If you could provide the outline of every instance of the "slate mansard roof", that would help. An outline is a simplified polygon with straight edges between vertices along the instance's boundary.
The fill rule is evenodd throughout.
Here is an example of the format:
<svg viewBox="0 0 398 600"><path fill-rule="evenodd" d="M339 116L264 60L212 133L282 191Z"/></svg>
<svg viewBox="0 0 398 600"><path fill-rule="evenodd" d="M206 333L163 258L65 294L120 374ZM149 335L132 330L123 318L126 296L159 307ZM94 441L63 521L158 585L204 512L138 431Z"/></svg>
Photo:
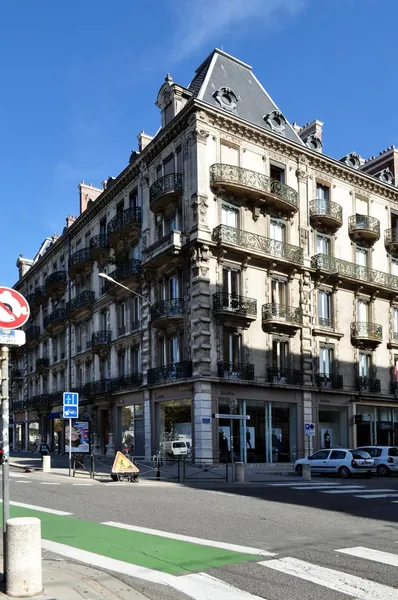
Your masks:
<svg viewBox="0 0 398 600"><path fill-rule="evenodd" d="M215 107L224 109L228 112L237 116L268 131L273 131L288 139L297 143L303 144L303 142L272 100L253 73L250 66L220 50L215 49L196 70L196 75L188 87L193 96Z"/></svg>

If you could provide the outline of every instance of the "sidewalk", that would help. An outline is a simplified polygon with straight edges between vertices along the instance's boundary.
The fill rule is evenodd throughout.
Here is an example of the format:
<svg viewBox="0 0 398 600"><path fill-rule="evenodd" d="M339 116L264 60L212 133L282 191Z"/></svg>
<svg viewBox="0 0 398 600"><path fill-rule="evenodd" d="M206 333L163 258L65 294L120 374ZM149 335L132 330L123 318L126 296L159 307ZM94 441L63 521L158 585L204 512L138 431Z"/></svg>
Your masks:
<svg viewBox="0 0 398 600"><path fill-rule="evenodd" d="M43 560L43 583L44 593L33 597L42 600L147 600L147 597L136 591L131 587L111 575L89 567L74 563L70 563L63 561ZM0 591L0 600L7 599L12 600L11 597Z"/></svg>

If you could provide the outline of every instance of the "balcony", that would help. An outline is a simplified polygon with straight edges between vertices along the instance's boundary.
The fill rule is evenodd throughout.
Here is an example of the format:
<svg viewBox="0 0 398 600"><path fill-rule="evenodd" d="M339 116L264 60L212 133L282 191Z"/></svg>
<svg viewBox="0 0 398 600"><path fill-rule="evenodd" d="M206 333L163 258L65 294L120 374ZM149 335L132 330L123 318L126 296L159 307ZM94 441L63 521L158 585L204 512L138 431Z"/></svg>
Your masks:
<svg viewBox="0 0 398 600"><path fill-rule="evenodd" d="M100 330L92 334L91 345L93 352L100 355L107 354L111 340L111 332L107 330Z"/></svg>
<svg viewBox="0 0 398 600"><path fill-rule="evenodd" d="M74 317L78 314L86 313L90 314L91 308L95 301L95 292L91 291L85 290L78 295L70 301L66 303L66 311L69 317Z"/></svg>
<svg viewBox="0 0 398 600"><path fill-rule="evenodd" d="M13 368L11 372L11 378L12 382L21 381L23 381L23 371L19 369L15 368Z"/></svg>
<svg viewBox="0 0 398 600"><path fill-rule="evenodd" d="M348 226L349 235L352 241L362 246L371 247L380 237L380 223L377 218L365 215L354 215L349 217Z"/></svg>
<svg viewBox="0 0 398 600"><path fill-rule="evenodd" d="M310 209L310 221L313 228L323 232L334 233L342 226L343 218L343 212L342 208L339 204L322 199L311 200L309 207Z"/></svg>
<svg viewBox="0 0 398 600"><path fill-rule="evenodd" d="M284 385L303 386L303 373L299 370L279 368L277 367L269 367L267 370L267 377L268 383L279 385Z"/></svg>
<svg viewBox="0 0 398 600"><path fill-rule="evenodd" d="M66 271L59 271L52 273L46 278L45 283L45 287L47 294L52 295L61 295L65 292L67 285L67 275Z"/></svg>
<svg viewBox="0 0 398 600"><path fill-rule="evenodd" d="M222 246L227 246L245 256L248 254L260 257L267 257L269 261L280 260L286 264L292 264L299 265L303 264L303 249L296 246L272 239L264 237L260 235L225 225L220 225L213 230L212 237L213 241Z"/></svg>
<svg viewBox="0 0 398 600"><path fill-rule="evenodd" d="M165 263L170 258L179 254L182 246L182 236L181 231L173 230L156 242L143 250L143 263L147 266L155 267Z"/></svg>
<svg viewBox="0 0 398 600"><path fill-rule="evenodd" d="M351 343L355 346L362 348L375 348L381 343L383 335L382 326L378 324L374 323L366 322L355 322L351 324Z"/></svg>
<svg viewBox="0 0 398 600"><path fill-rule="evenodd" d="M46 330L48 330L51 335L57 332L61 332L61 331L65 330L66 326L67 314L66 310L62 308L56 308L51 314L46 316L43 323Z"/></svg>
<svg viewBox="0 0 398 600"><path fill-rule="evenodd" d="M324 271L338 274L339 279L343 278L353 283L359 282L368 284L368 286L380 290L380 286L387 289L398 290L398 276L365 267L324 254L317 254L311 258L311 267L319 271Z"/></svg>
<svg viewBox="0 0 398 600"><path fill-rule="evenodd" d="M237 325L245 328L249 327L250 323L256 319L257 315L257 301L254 299L236 295L221 292L213 295L213 314L226 326L230 325L232 326Z"/></svg>
<svg viewBox="0 0 398 600"><path fill-rule="evenodd" d="M47 295L45 287L37 287L34 291L33 293L29 294L29 295L27 299L30 306L32 312L36 312L47 298Z"/></svg>
<svg viewBox="0 0 398 600"><path fill-rule="evenodd" d="M183 178L182 174L177 173L173 173L164 176L156 180L150 187L150 210L157 213L166 209L171 202L179 200L181 198L183 191Z"/></svg>
<svg viewBox="0 0 398 600"><path fill-rule="evenodd" d="M298 329L302 327L302 323L303 317L301 308L292 307L279 304L270 303L262 306L262 325L263 331L270 333L285 333L289 335L294 335Z"/></svg>
<svg viewBox="0 0 398 600"><path fill-rule="evenodd" d="M186 379L192 377L192 361L183 361L159 367L148 369L147 376L148 385L152 385L172 382L176 380Z"/></svg>
<svg viewBox="0 0 398 600"><path fill-rule="evenodd" d="M142 384L142 373L131 373L133 374L123 376L118 378L115 378L108 380L108 384L110 392L115 392L124 391L140 387Z"/></svg>
<svg viewBox="0 0 398 600"><path fill-rule="evenodd" d="M78 250L69 257L68 264L68 271L69 275L73 280L79 274L83 273L86 270L91 270L93 263L93 259L91 254L91 250L89 247Z"/></svg>
<svg viewBox="0 0 398 600"><path fill-rule="evenodd" d="M116 247L120 239L135 239L139 235L141 230L142 216L141 207L131 207L115 215L109 223L107 227L107 232L108 242L111 247Z"/></svg>
<svg viewBox="0 0 398 600"><path fill-rule="evenodd" d="M40 410L47 409L48 407L49 394L45 393L44 394L36 395L27 400L27 408L30 408Z"/></svg>
<svg viewBox="0 0 398 600"><path fill-rule="evenodd" d="M49 371L50 363L49 358L43 357L36 360L36 370L39 374L43 374Z"/></svg>
<svg viewBox="0 0 398 600"><path fill-rule="evenodd" d="M315 380L316 387L320 388L335 389L343 389L343 379L342 375L321 373L316 373Z"/></svg>
<svg viewBox="0 0 398 600"><path fill-rule="evenodd" d="M108 236L105 234L97 234L90 239L90 251L92 259L100 263L106 261L109 255L109 251Z"/></svg>
<svg viewBox="0 0 398 600"><path fill-rule="evenodd" d="M171 324L176 324L183 319L185 315L184 301L181 297L172 299L164 300L152 305L151 310L151 319L152 325L158 328L168 326Z"/></svg>
<svg viewBox="0 0 398 600"><path fill-rule="evenodd" d="M25 400L13 400L11 406L11 412L15 413L18 412L25 410L25 406L26 406Z"/></svg>
<svg viewBox="0 0 398 600"><path fill-rule="evenodd" d="M52 393L47 394L47 401L50 408L52 407L59 406L63 404L63 392L61 391L57 391Z"/></svg>
<svg viewBox="0 0 398 600"><path fill-rule="evenodd" d="M384 234L385 238L385 247L391 256L398 259L398 231L397 227L392 229L387 229Z"/></svg>
<svg viewBox="0 0 398 600"><path fill-rule="evenodd" d="M109 379L102 378L104 379L97 380L90 383L85 386L87 393L90 397L97 396L103 396L109 394L110 389L109 386Z"/></svg>
<svg viewBox="0 0 398 600"><path fill-rule="evenodd" d="M141 274L141 267L142 261L137 259L130 259L130 260L113 271L110 275L114 280L120 283L127 282L127 280L131 283L138 278ZM103 288L103 293L107 293L113 288L118 287L114 283L106 279Z"/></svg>
<svg viewBox="0 0 398 600"><path fill-rule="evenodd" d="M40 335L40 327L38 326L28 326L26 330L26 343L29 344L34 343L38 343Z"/></svg>
<svg viewBox="0 0 398 600"><path fill-rule="evenodd" d="M254 365L249 363L230 362L222 361L218 361L217 365L218 369L218 377L226 379L241 380L254 380Z"/></svg>
<svg viewBox="0 0 398 600"><path fill-rule="evenodd" d="M261 203L271 208L274 212L292 215L298 211L298 192L286 184L262 174L251 170L232 165L220 164L213 164L210 168L210 182L211 186L219 191L226 191L254 201L256 204Z"/></svg>
<svg viewBox="0 0 398 600"><path fill-rule="evenodd" d="M356 386L357 390L361 393L377 394L381 392L381 387L380 380L375 378L363 377L357 377L356 382Z"/></svg>

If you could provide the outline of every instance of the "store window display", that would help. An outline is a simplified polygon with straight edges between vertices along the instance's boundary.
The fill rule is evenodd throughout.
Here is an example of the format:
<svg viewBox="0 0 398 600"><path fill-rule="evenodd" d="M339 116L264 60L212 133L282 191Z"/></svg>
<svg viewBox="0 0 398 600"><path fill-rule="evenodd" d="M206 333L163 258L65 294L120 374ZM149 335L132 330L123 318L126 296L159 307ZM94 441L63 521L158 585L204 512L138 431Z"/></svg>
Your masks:
<svg viewBox="0 0 398 600"><path fill-rule="evenodd" d="M193 450L192 441L192 403L190 399L184 399L182 400L176 400L158 403L156 406L158 434L157 438L158 442L158 447L156 450L160 449L167 442L171 442L178 441L185 442L187 449L188 455L191 455Z"/></svg>
<svg viewBox="0 0 398 600"><path fill-rule="evenodd" d="M124 406L119 408L119 430L121 449L122 452L134 456L144 456L145 452L144 445L144 429L143 408L143 404L136 404L134 405Z"/></svg>

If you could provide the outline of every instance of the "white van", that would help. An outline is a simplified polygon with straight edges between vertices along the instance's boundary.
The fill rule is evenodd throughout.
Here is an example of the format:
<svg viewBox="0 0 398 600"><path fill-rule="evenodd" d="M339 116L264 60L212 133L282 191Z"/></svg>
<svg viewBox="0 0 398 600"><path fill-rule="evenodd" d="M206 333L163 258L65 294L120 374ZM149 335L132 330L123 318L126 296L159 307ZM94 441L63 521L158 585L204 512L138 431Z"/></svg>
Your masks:
<svg viewBox="0 0 398 600"><path fill-rule="evenodd" d="M180 440L176 440L174 441L168 441L162 443L160 449L163 456L173 457L186 456L188 455L188 447L187 442Z"/></svg>

